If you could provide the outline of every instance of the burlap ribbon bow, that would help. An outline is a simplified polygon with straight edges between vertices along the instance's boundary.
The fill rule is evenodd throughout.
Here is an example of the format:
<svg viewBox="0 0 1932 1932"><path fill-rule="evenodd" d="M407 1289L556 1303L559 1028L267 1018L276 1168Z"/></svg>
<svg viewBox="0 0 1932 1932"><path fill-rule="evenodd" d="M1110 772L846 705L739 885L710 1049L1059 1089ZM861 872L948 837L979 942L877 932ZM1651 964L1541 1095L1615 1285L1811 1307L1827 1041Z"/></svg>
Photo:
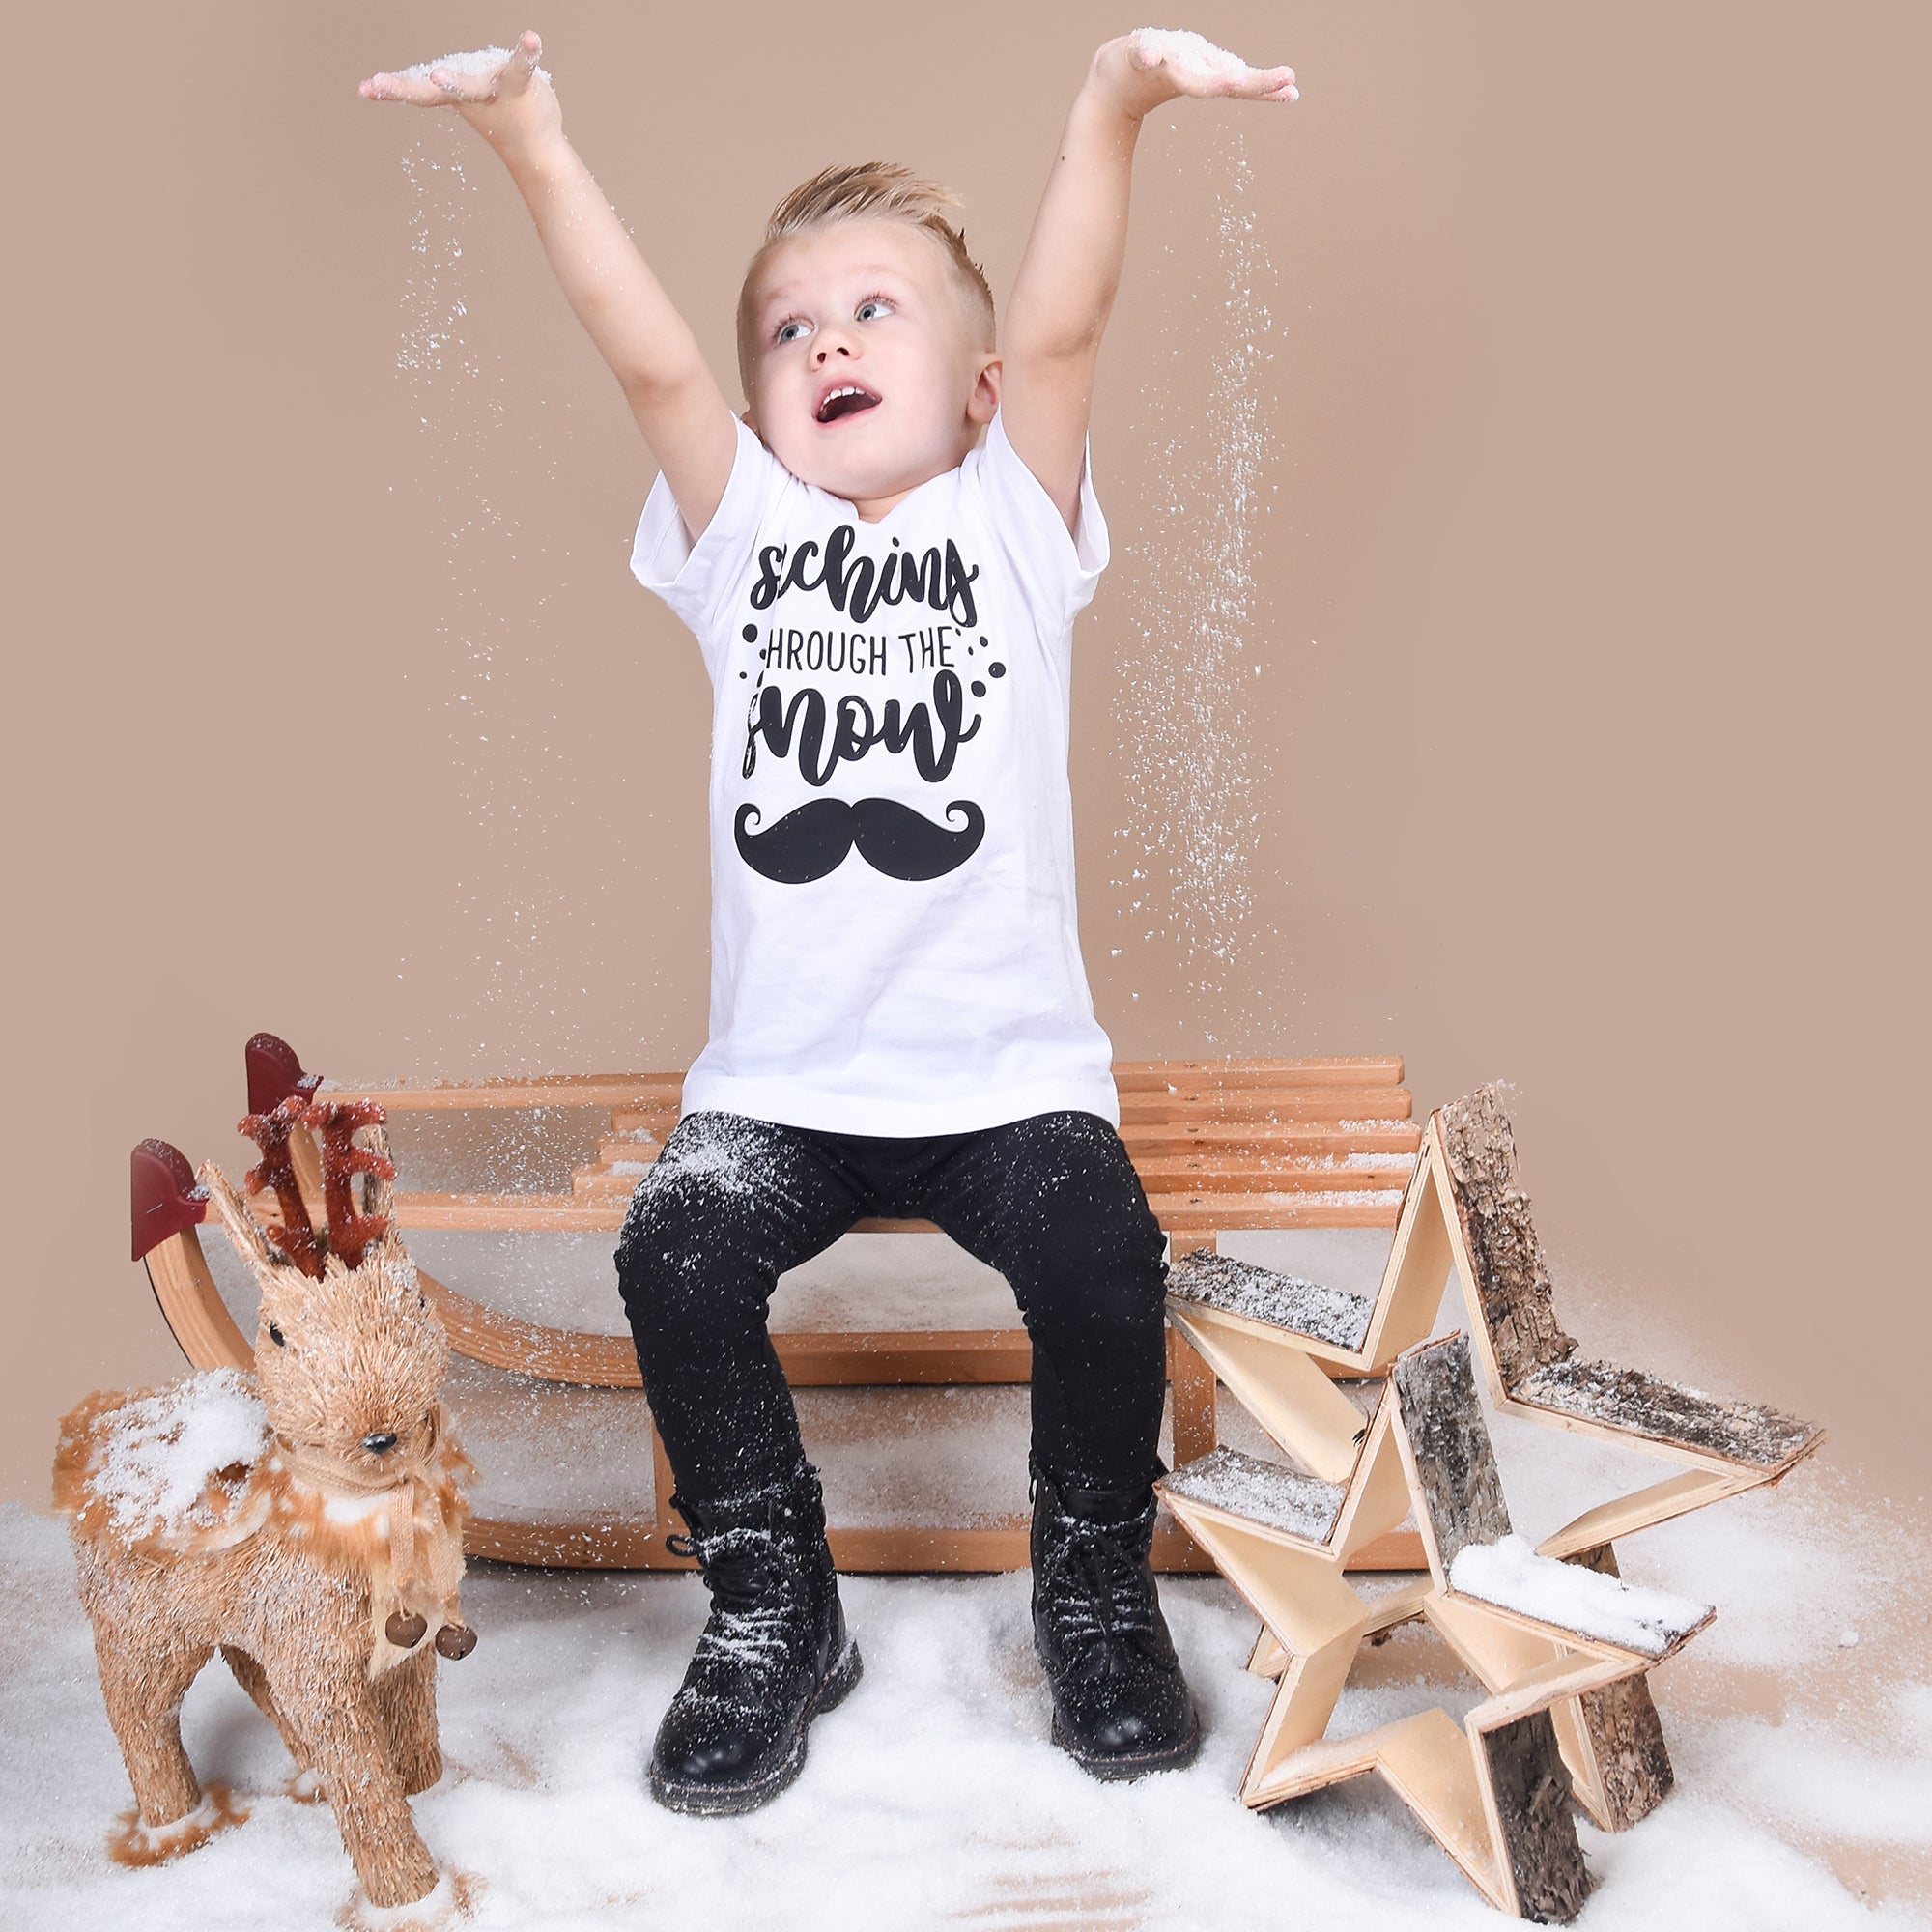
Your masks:
<svg viewBox="0 0 1932 1932"><path fill-rule="evenodd" d="M445 1510L442 1490L455 1496L450 1478L464 1459L446 1443L447 1418L439 1405L419 1455L368 1475L333 1457L276 1438L276 1453L292 1479L322 1496L324 1520L338 1539L361 1541L370 1588L372 1638L369 1673L372 1679L420 1651L443 1627L463 1628L457 1596L464 1572L460 1511ZM413 1642L399 1646L389 1636L392 1616L422 1621Z"/></svg>

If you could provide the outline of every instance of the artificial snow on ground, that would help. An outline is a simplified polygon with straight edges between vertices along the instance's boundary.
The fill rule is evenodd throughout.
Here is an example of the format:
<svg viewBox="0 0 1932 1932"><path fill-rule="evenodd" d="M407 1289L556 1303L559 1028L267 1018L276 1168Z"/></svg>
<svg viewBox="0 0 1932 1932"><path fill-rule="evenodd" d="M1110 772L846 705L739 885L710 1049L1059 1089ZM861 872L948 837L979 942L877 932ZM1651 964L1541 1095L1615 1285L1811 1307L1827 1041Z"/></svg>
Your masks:
<svg viewBox="0 0 1932 1932"><path fill-rule="evenodd" d="M805 1776L768 1808L741 1819L680 1819L652 1804L640 1776L651 1734L703 1620L695 1577L528 1573L478 1566L464 1588L479 1649L440 1674L445 1779L413 1805L433 1854L475 1882L477 1927L1134 1927L1138 1926L1468 1928L1498 1923L1398 1801L1370 1779L1259 1816L1233 1798L1271 1688L1242 1671L1255 1624L1218 1579L1168 1579L1162 1592L1208 1732L1195 1767L1125 1787L1093 1783L1046 1741L1046 1693L1028 1643L1026 1577L846 1579L845 1598L867 1665L860 1689L815 1727ZM1923 1555L1876 1517L1855 1521L1828 1480L1800 1471L1782 1494L1750 1495L1622 1546L1626 1566L1720 1602L1720 1620L1654 1680L1681 1786L1651 1819L1617 1838L1579 1827L1599 1887L1580 1922L1593 1932L1918 1925L1932 1862L1932 1688L1922 1671L1903 1680L1884 1632L1900 1614L1898 1572ZM218 1664L189 1692L184 1733L200 1774L250 1795L248 1822L172 1865L130 1871L108 1861L102 1839L130 1796L101 1705L62 1525L13 1506L0 1512L0 1920L13 1932L217 1932L224 1927L328 1932L355 1887L328 1810L278 1796L289 1766L272 1733ZM1340 1735L1439 1702L1459 1716L1480 1692L1413 1627L1365 1655L1333 1726Z"/></svg>
<svg viewBox="0 0 1932 1932"><path fill-rule="evenodd" d="M1128 1786L1094 1784L1047 1742L1048 1695L1030 1648L1026 1577L846 1578L842 1588L867 1672L848 1701L814 1726L804 1777L769 1807L740 1819L680 1819L649 1801L642 1764L706 1612L695 1577L539 1573L474 1565L463 1589L478 1650L439 1669L446 1776L413 1809L433 1855L469 1880L477 1928L1022 1928L1435 1931L1500 1925L1404 1805L1374 1777L1256 1815L1234 1797L1273 1688L1244 1671L1257 1625L1219 1579L1164 1579L1162 1595L1207 1728L1196 1766ZM1922 1510L1884 1506L1832 1463L1830 1448L1784 1482L1619 1542L1627 1581L1718 1605L1718 1618L1651 1679L1680 1781L1675 1795L1629 1834L1578 1828L1598 1887L1579 1922L1586 1932L1814 1932L1932 1924L1932 1566ZM132 1800L103 1711L62 1524L10 1506L0 1511L0 1918L6 1932L330 1932L355 1889L329 1810L281 1796L290 1768L274 1735L217 1662L188 1693L184 1735L202 1778L231 1783L253 1809L245 1823L173 1864L133 1871L109 1862L103 1839ZM887 1521L1011 1509L1024 1500L1024 1390L878 1391L878 1428L807 1417L837 1520ZM558 1391L555 1416L491 1389L478 1373L448 1391L492 1508L553 1502L649 1509L649 1465L630 1391ZM781 1288L778 1326L999 1323L1013 1320L1005 1285L925 1236L868 1236ZM416 1240L423 1265L481 1299L569 1326L620 1328L608 1255L566 1236L517 1248L485 1236ZM1667 1465L1534 1423L1489 1416L1513 1520L1531 1546L1585 1508L1667 1474ZM1362 1655L1330 1729L1340 1737L1439 1704L1459 1718L1483 1695L1426 1629L1409 1626ZM1239 1237L1242 1256L1353 1293L1373 1289L1385 1230ZM1223 1442L1274 1453L1223 1393ZM208 1248L245 1331L253 1291ZM1645 1361L1655 1338L1608 1335L1605 1345ZM863 1407L863 1391L807 1391ZM1464 1321L1452 1291L1439 1327Z"/></svg>

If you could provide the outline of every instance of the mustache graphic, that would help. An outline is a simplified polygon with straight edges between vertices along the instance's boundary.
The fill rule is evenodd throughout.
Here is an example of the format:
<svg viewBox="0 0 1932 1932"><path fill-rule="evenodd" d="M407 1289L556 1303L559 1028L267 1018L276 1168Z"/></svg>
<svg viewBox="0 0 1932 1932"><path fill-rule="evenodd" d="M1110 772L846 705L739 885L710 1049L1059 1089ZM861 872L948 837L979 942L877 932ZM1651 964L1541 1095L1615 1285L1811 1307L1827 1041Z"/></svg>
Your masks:
<svg viewBox="0 0 1932 1932"><path fill-rule="evenodd" d="M762 816L753 804L740 805L734 819L734 839L745 864L769 880L786 884L810 883L832 873L855 847L872 869L907 883L931 880L951 872L970 858L982 839L986 820L980 807L969 801L952 801L946 809L947 820L963 813L964 827L956 831L935 824L908 806L887 797L852 801L818 797L794 810L758 834L750 830Z"/></svg>

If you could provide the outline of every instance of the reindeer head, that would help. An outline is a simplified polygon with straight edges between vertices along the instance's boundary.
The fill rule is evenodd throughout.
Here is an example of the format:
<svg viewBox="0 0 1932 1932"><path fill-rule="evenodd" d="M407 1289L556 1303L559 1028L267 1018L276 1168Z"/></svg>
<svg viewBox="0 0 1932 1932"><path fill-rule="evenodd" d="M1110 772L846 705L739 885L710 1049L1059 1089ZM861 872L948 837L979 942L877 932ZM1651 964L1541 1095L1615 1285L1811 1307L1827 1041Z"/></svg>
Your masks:
<svg viewBox="0 0 1932 1932"><path fill-rule="evenodd" d="M257 1139L265 1159L247 1178L252 1192L275 1191L282 1208L277 1223L261 1225L213 1162L200 1175L237 1249L251 1266L262 1288L255 1366L270 1425L293 1448L330 1460L346 1474L371 1484L418 1463L434 1443L438 1399L448 1355L441 1322L419 1292L415 1269L392 1223L389 1162L378 1107L314 1105L298 1094L268 1115L247 1117L241 1127ZM314 1229L294 1164L293 1137L311 1130L321 1135L326 1228ZM366 1197L359 1209L354 1196L360 1177ZM366 1132L367 1146L354 1142L358 1129Z"/></svg>

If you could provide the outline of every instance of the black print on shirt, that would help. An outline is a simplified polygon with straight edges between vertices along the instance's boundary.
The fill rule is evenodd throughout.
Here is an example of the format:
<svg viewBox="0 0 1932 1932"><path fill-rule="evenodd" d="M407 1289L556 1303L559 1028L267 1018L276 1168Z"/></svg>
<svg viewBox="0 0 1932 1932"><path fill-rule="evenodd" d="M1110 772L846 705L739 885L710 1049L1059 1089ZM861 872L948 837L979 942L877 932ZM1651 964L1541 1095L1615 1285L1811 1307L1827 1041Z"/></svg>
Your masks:
<svg viewBox="0 0 1932 1932"><path fill-rule="evenodd" d="M753 777L761 741L776 759L789 756L795 745L800 775L815 789L828 783L840 762L856 762L879 745L895 754L910 751L920 777L928 782L942 783L952 771L959 747L977 736L983 719L976 712L969 724L964 721L964 691L956 671L945 668L933 676L930 708L923 699L906 710L897 698L888 699L877 714L867 699L848 693L829 712L825 695L814 686L796 690L788 701L776 685L764 685L750 701L742 776Z"/></svg>
<svg viewBox="0 0 1932 1932"><path fill-rule="evenodd" d="M957 832L932 823L902 802L880 797L848 802L838 798L816 798L787 813L760 835L749 829L762 816L752 803L740 805L734 819L736 848L747 865L766 878L783 884L808 884L830 874L854 848L872 869L907 883L933 880L957 868L979 848L986 825L980 807L969 801L954 801L947 807L947 820L962 814L965 822Z"/></svg>
<svg viewBox="0 0 1932 1932"><path fill-rule="evenodd" d="M979 566L966 567L952 539L919 555L895 547L881 560L850 555L858 537L850 524L838 526L826 539L816 574L811 567L821 549L814 540L804 540L793 548L781 544L764 547L758 554L758 576L749 594L752 607L762 611L788 590L823 590L833 608L865 624L878 606L913 601L951 614L956 624L969 628L979 621L971 585L980 574Z"/></svg>
<svg viewBox="0 0 1932 1932"><path fill-rule="evenodd" d="M953 620L897 634L772 627L756 655L763 668L749 703L742 776L753 778L762 747L776 761L795 757L798 773L814 790L829 784L841 763L856 763L880 747L890 755L907 754L923 782L942 785L952 774L960 748L980 733L981 715L966 716L966 694L952 653L963 631L979 622L973 588L980 567L966 565L952 538L916 555L895 541L885 557L853 556L856 530L845 524L824 540L762 548L749 600L753 611L768 610L788 591L823 591L827 602L855 624L867 624L880 605L923 604ZM759 832L763 814L754 803L740 804L732 825L737 850L748 867L776 883L806 884L826 877L855 849L872 869L899 881L930 881L956 870L980 848L986 828L983 810L972 800L951 800L942 825L900 800L877 797L811 799ZM889 640L895 636L909 675L932 672L929 699L873 701L851 691L834 699L813 684L783 689L765 680L775 672L818 671L869 678L888 675ZM755 643L759 627L746 624L742 640ZM973 696L984 697L985 684L974 681Z"/></svg>

